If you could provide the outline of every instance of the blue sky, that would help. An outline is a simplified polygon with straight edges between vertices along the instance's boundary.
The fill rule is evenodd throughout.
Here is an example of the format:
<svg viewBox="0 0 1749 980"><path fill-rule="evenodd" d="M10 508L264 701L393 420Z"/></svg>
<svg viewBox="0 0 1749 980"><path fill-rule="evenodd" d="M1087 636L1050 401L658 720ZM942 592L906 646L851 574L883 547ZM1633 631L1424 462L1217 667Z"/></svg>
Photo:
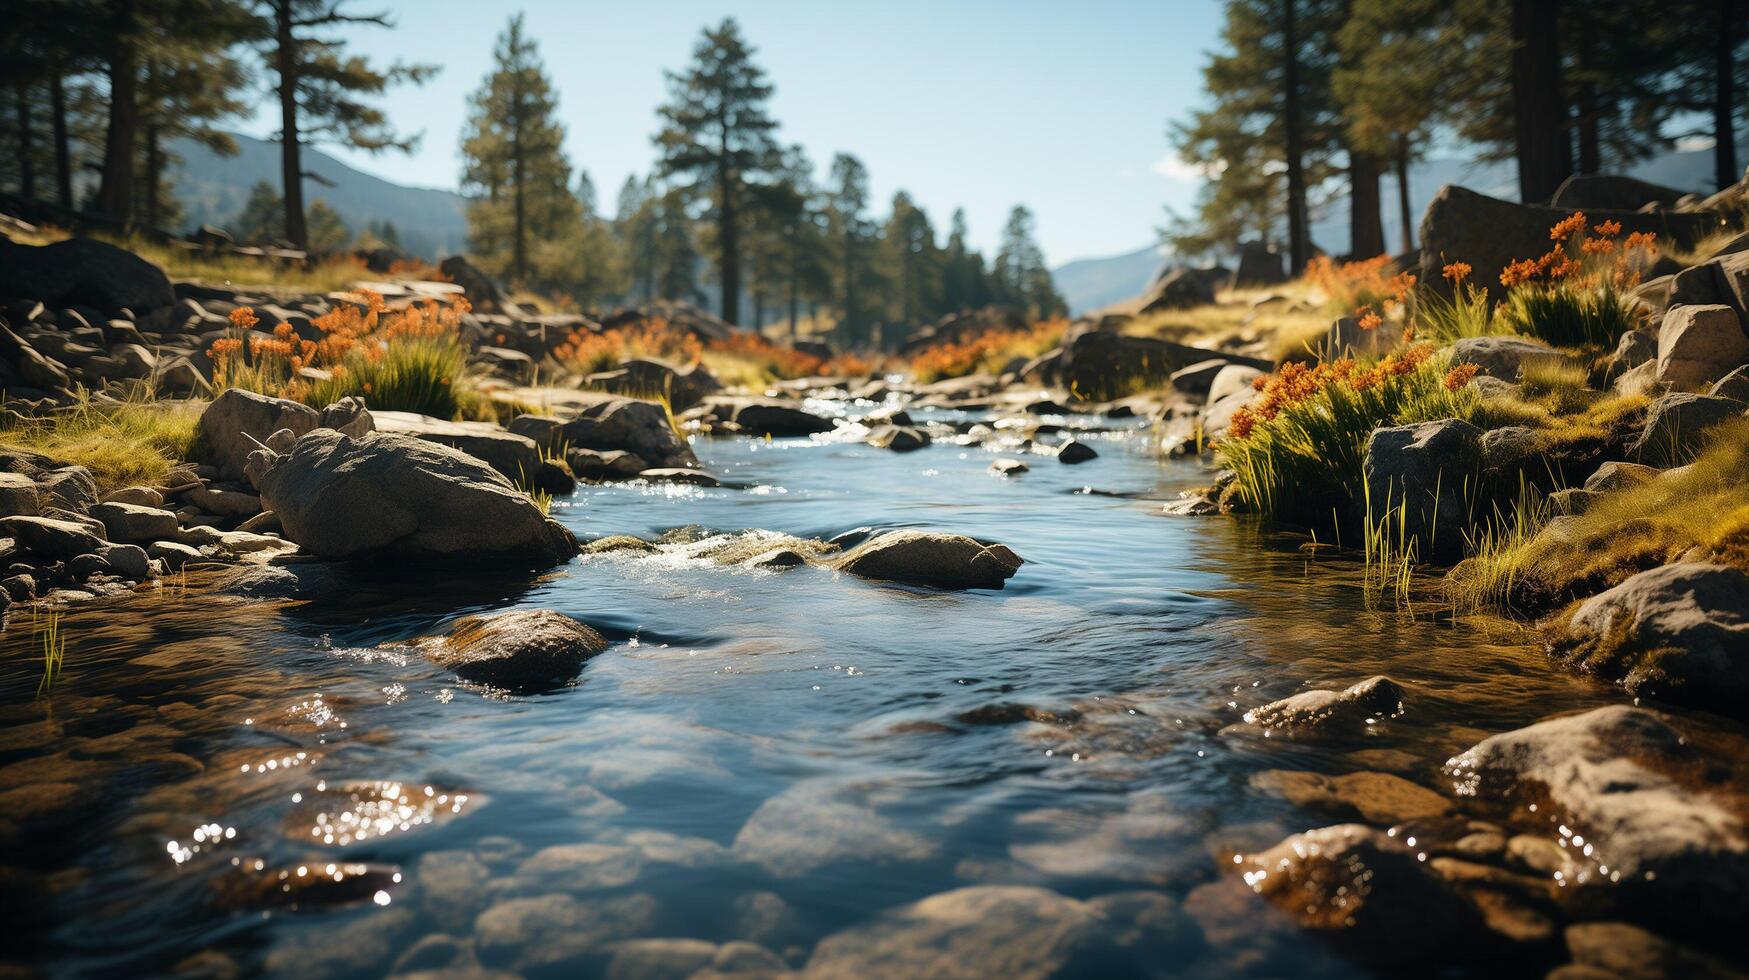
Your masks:
<svg viewBox="0 0 1749 980"><path fill-rule="evenodd" d="M389 9L397 28L356 32L358 49L383 62L397 59L443 65L437 79L394 91L381 101L403 130L424 132L416 154L373 156L324 147L356 167L404 184L454 188L460 171L458 147L468 97L489 69L493 43L511 13L522 9L557 89L571 163L589 170L608 209L625 176L651 166L655 110L665 97L663 70L683 68L701 27L735 15L777 89L772 106L782 140L804 145L822 174L835 151L853 152L867 164L879 212L902 187L925 206L943 236L954 205L966 207L975 245L992 250L1010 206L1023 201L1035 211L1041 243L1051 264L1132 250L1152 242L1163 204L1183 207L1195 192L1193 180L1173 165L1165 125L1201 100L1199 68L1219 29L1219 2L987 0L856 2L646 0L640 3L536 1L518 5L440 0L409 2L358 0L358 10ZM277 128L277 112L266 103L244 130L264 136Z"/></svg>

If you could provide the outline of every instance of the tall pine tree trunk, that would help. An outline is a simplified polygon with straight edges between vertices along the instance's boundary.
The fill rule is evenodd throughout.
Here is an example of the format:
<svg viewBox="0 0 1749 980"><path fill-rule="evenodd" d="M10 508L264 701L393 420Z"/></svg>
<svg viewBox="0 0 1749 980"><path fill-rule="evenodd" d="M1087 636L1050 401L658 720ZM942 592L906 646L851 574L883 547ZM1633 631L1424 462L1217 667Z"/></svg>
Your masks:
<svg viewBox="0 0 1749 980"><path fill-rule="evenodd" d="M1293 273L1297 274L1304 269L1311 257L1307 224L1306 187L1302 161L1303 142L1299 84L1299 45L1296 17L1296 0L1283 0L1284 112L1284 130L1290 258Z"/></svg>
<svg viewBox="0 0 1749 980"><path fill-rule="evenodd" d="M1409 155L1406 141L1399 145L1396 156L1395 165L1397 181L1399 214L1403 241L1402 250L1406 252L1416 249L1409 179Z"/></svg>
<svg viewBox="0 0 1749 980"><path fill-rule="evenodd" d="M23 198L35 198L35 187L34 152L32 142L32 128L29 83L21 77L15 82L14 91L17 128L17 147L20 188Z"/></svg>
<svg viewBox="0 0 1749 980"><path fill-rule="evenodd" d="M1512 68L1512 95L1515 119L1516 150L1521 200L1529 204L1546 204L1571 171L1571 137L1566 131L1560 64L1558 0L1512 0L1511 22L1513 45Z"/></svg>
<svg viewBox="0 0 1749 980"><path fill-rule="evenodd" d="M113 50L108 62L109 104L102 173L96 200L96 209L124 225L131 223L135 144L137 134L135 14L133 0L111 0L110 7Z"/></svg>
<svg viewBox="0 0 1749 980"><path fill-rule="evenodd" d="M1581 17L1580 22L1580 45L1578 66L1581 76L1576 102L1578 141L1577 172L1585 174L1601 173L1600 124L1600 110L1593 73L1596 69L1594 53L1594 28L1590 18Z"/></svg>
<svg viewBox="0 0 1749 980"><path fill-rule="evenodd" d="M144 223L149 232L159 229L161 219L161 179L163 167L163 159L158 128L155 124L147 124L144 134L145 156L145 206Z"/></svg>
<svg viewBox="0 0 1749 980"><path fill-rule="evenodd" d="M1743 178L1737 162L1733 119L1735 75L1734 52L1737 34L1741 27L1737 19L1740 4L1735 0L1717 0L1718 14L1715 54L1715 92L1713 104L1713 125L1715 140L1715 180L1720 191Z"/></svg>
<svg viewBox="0 0 1749 980"><path fill-rule="evenodd" d="M1380 168L1377 158L1369 153L1351 151L1349 172L1351 189L1350 238L1352 259L1359 260L1374 257L1385 251L1382 223L1382 211L1380 187Z"/></svg>
<svg viewBox="0 0 1749 980"><path fill-rule="evenodd" d="M738 217L733 191L733 177L725 160L719 172L718 244L719 248L719 277L722 294L722 318L733 326L739 323L740 277L738 246Z"/></svg>
<svg viewBox="0 0 1749 980"><path fill-rule="evenodd" d="M281 147L282 190L285 216L284 229L286 237L296 248L308 250L308 238L303 201L300 136L298 126L297 90L299 86L298 71L297 41L293 32L291 0L276 0L276 65L279 76L278 94L282 118Z"/></svg>
<svg viewBox="0 0 1749 980"><path fill-rule="evenodd" d="M69 140L68 134L66 101L61 68L57 64L50 74L50 94L58 202L64 208L71 209L75 206L73 197Z"/></svg>

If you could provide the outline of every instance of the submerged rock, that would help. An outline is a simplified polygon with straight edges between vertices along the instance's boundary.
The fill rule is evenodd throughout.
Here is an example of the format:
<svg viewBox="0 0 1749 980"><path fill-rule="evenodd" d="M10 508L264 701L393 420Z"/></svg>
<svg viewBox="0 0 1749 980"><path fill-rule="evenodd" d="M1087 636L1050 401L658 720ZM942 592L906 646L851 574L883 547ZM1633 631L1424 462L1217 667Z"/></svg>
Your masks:
<svg viewBox="0 0 1749 980"><path fill-rule="evenodd" d="M778 399L737 396L720 396L705 399L704 405L713 416L722 421L733 422L748 434L773 437L803 436L834 431L836 427L833 421L806 411L794 404Z"/></svg>
<svg viewBox="0 0 1749 980"><path fill-rule="evenodd" d="M1558 657L1575 666L1618 682L1631 693L1712 705L1740 714L1749 713L1749 574L1730 566L1680 562L1642 572L1580 605L1551 646Z"/></svg>
<svg viewBox="0 0 1749 980"><path fill-rule="evenodd" d="M930 438L927 433L913 426L894 424L883 424L872 429L867 439L868 444L877 448L889 449L898 452L906 452L920 449L930 444Z"/></svg>
<svg viewBox="0 0 1749 980"><path fill-rule="evenodd" d="M590 627L552 610L518 610L489 616L471 616L458 621L447 636L416 640L415 647L433 662L465 679L524 694L555 687L576 678L587 660L605 650L608 643Z"/></svg>
<svg viewBox="0 0 1749 980"><path fill-rule="evenodd" d="M289 454L272 461L260 478L263 504L278 515L286 537L318 557L351 558L383 553L437 556L496 556L548 566L577 554L577 543L568 531L542 514L530 499L486 463L450 448L399 434L375 433L358 440L324 428L299 439Z"/></svg>
<svg viewBox="0 0 1749 980"><path fill-rule="evenodd" d="M1376 720L1397 716L1403 709L1403 689L1387 677L1380 675L1366 679L1341 691L1319 690L1306 691L1253 709L1244 715L1245 722L1263 729L1267 733L1279 731L1287 734L1328 736L1359 733Z"/></svg>
<svg viewBox="0 0 1749 980"><path fill-rule="evenodd" d="M1445 764L1462 795L1499 795L1515 801L1533 801L1568 855L1582 869L1565 880L1589 901L1693 928L1700 924L1741 923L1749 910L1749 834L1740 797L1710 788L1705 756L1654 712L1617 704L1490 737Z"/></svg>
<svg viewBox="0 0 1749 980"><path fill-rule="evenodd" d="M1060 446L1056 454L1057 461L1066 464L1076 464L1096 458L1099 454L1090 446L1072 438Z"/></svg>
<svg viewBox="0 0 1749 980"><path fill-rule="evenodd" d="M1345 824L1298 833L1261 854L1245 855L1240 865L1246 884L1306 929L1338 940L1368 960L1388 962L1424 961L1443 945L1476 937L1481 925L1477 911L1412 849L1402 841L1365 825Z"/></svg>
<svg viewBox="0 0 1749 980"><path fill-rule="evenodd" d="M870 539L832 562L832 567L861 577L949 589L1000 588L1018 569L1024 560L1001 544L984 544L966 536L946 533L903 530L889 532Z"/></svg>
<svg viewBox="0 0 1749 980"><path fill-rule="evenodd" d="M1443 814L1451 808L1451 802L1441 795L1398 776L1380 772L1360 772L1331 776L1305 771L1269 770L1252 775L1250 786L1300 805L1341 817L1357 817L1368 822L1386 825Z"/></svg>
<svg viewBox="0 0 1749 980"><path fill-rule="evenodd" d="M1023 461L1007 457L1001 457L992 462L988 469L992 474L1002 476L1012 476L1030 471L1030 466Z"/></svg>

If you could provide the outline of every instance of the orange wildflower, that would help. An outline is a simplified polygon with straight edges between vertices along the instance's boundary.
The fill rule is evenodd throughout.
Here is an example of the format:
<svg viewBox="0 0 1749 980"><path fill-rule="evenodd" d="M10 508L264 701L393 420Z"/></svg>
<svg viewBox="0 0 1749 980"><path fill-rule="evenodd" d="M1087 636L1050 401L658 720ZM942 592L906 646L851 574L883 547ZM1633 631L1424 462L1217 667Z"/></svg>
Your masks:
<svg viewBox="0 0 1749 980"><path fill-rule="evenodd" d="M1479 371L1479 366L1472 363L1466 363L1455 366L1449 370L1444 379L1444 387L1449 391L1456 392L1469 384Z"/></svg>
<svg viewBox="0 0 1749 980"><path fill-rule="evenodd" d="M1442 275L1455 285L1464 281L1471 273L1473 269L1469 263L1459 261L1447 264L1443 267Z"/></svg>
<svg viewBox="0 0 1749 980"><path fill-rule="evenodd" d="M242 329L248 329L254 327L259 321L252 308L247 306L241 306L231 311L228 318L233 325Z"/></svg>
<svg viewBox="0 0 1749 980"><path fill-rule="evenodd" d="M1381 316L1369 307L1363 307L1356 311L1359 316L1358 326L1363 330L1372 330L1382 325L1383 321Z"/></svg>
<svg viewBox="0 0 1749 980"><path fill-rule="evenodd" d="M1594 233L1600 236L1607 237L1613 237L1620 234L1622 230L1622 224L1617 220L1606 220L1592 227Z"/></svg>
<svg viewBox="0 0 1749 980"><path fill-rule="evenodd" d="M1558 222L1550 230L1550 240L1560 241L1568 238L1584 229L1587 223L1584 212L1577 212Z"/></svg>

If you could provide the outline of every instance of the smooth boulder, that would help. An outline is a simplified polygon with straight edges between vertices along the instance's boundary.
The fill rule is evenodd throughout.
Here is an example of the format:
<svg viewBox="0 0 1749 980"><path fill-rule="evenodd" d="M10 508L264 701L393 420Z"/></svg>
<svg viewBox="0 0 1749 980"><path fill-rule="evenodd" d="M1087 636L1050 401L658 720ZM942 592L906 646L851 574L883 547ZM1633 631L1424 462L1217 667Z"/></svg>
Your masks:
<svg viewBox="0 0 1749 980"><path fill-rule="evenodd" d="M371 414L376 431L401 434L448 446L484 461L514 482L529 484L541 467L542 453L535 441L488 422L443 420L410 412L376 411Z"/></svg>
<svg viewBox="0 0 1749 980"><path fill-rule="evenodd" d="M532 501L488 464L448 447L403 435L380 432L356 439L332 430L321 429L299 438L288 454L270 461L259 478L263 505L278 515L285 537L317 556L339 559L388 554L440 557L495 556L546 566L577 555L577 542L566 529L545 517Z"/></svg>
<svg viewBox="0 0 1749 980"><path fill-rule="evenodd" d="M1018 569L1024 560L1001 544L984 544L966 536L947 533L903 530L890 532L871 538L831 562L832 567L861 577L954 590L985 588L998 590Z"/></svg>
<svg viewBox="0 0 1749 980"><path fill-rule="evenodd" d="M140 315L175 303L171 282L162 269L127 250L92 239L77 237L41 246L18 245L0 238L0 296L33 299L58 307L84 305L110 314L126 308Z"/></svg>
<svg viewBox="0 0 1749 980"><path fill-rule="evenodd" d="M1379 674L1339 691L1320 689L1306 691L1261 706L1245 713L1243 721L1269 732L1305 735L1353 735L1363 733L1372 723L1399 715L1403 709L1404 691L1399 685L1387 677Z"/></svg>
<svg viewBox="0 0 1749 980"><path fill-rule="evenodd" d="M1448 419L1376 429L1368 439L1364 463L1367 496L1371 522L1387 521L1390 527L1417 541L1421 556L1431 558L1453 553L1462 546L1466 511L1465 492L1475 485L1483 464L1482 430L1463 420Z"/></svg>
<svg viewBox="0 0 1749 980"><path fill-rule="evenodd" d="M433 662L466 680L521 693L533 692L561 685L577 677L586 661L605 650L608 644L597 632L574 619L552 610L518 610L494 615L465 617L445 636L417 640L415 646Z"/></svg>
<svg viewBox="0 0 1749 980"><path fill-rule="evenodd" d="M1673 387L1689 388L1712 383L1749 361L1749 338L1734 311L1726 305L1684 305L1672 307L1666 314L1659 331L1658 380Z"/></svg>
<svg viewBox="0 0 1749 980"><path fill-rule="evenodd" d="M231 387L218 395L201 414L198 430L206 461L218 467L225 477L238 478L245 476L245 465L250 454L266 442L272 434L282 429L289 430L293 436L301 436L317 428L322 414L300 402L267 396Z"/></svg>
<svg viewBox="0 0 1749 980"><path fill-rule="evenodd" d="M1646 421L1641 433L1629 448L1630 456L1644 464L1662 467L1681 465L1690 461L1707 443L1709 430L1728 419L1744 414L1744 404L1729 398L1685 392L1674 392L1657 398L1647 409Z"/></svg>
<svg viewBox="0 0 1749 980"><path fill-rule="evenodd" d="M1452 364L1476 364L1480 374L1510 382L1517 380L1522 370L1527 366L1538 364L1558 364L1567 361L1567 356L1539 341L1510 336L1482 336L1459 339L1452 345Z"/></svg>
<svg viewBox="0 0 1749 980"><path fill-rule="evenodd" d="M1551 649L1568 663L1620 683L1630 693L1715 706L1739 714L1749 714L1749 574L1732 566L1681 562L1644 571L1579 605Z"/></svg>

